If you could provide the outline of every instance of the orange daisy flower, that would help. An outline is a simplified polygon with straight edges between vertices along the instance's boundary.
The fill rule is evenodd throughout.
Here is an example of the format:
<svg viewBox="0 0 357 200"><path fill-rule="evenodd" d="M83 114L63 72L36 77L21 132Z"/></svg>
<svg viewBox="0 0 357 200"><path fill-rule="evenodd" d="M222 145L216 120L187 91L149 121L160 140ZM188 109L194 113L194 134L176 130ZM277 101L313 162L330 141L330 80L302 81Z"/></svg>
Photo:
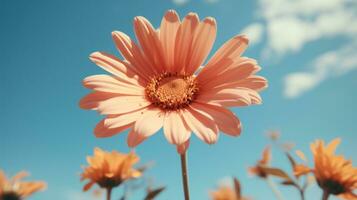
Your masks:
<svg viewBox="0 0 357 200"><path fill-rule="evenodd" d="M0 200L22 200L20 199L26 198L32 195L33 193L46 189L47 186L45 182L39 181L32 181L30 182L26 181L22 181L22 179L30 175L27 172L23 171L20 172L10 179L7 178L5 174L1 169L0 171Z"/></svg>
<svg viewBox="0 0 357 200"><path fill-rule="evenodd" d="M314 161L315 165L313 171L318 184L324 191L326 199L330 194L339 196L344 199L353 200L357 200L357 195L352 192L357 189L357 168L353 167L351 160L347 160L341 155L335 155L335 150L341 140L339 139L334 139L331 143L325 146L323 140L318 140L310 146L314 156Z"/></svg>
<svg viewBox="0 0 357 200"><path fill-rule="evenodd" d="M224 185L220 186L217 190L213 191L210 192L211 199L214 200L249 200L249 198L243 197L242 198L241 191L241 187L239 181L236 179L234 179L234 190L232 187Z"/></svg>
<svg viewBox="0 0 357 200"><path fill-rule="evenodd" d="M263 167L267 167L269 165L271 158L271 149L270 147L266 147L263 151L262 155L262 159L258 161L256 165L248 168L248 172L253 175L255 175L262 178L266 178L268 175L264 169L263 168Z"/></svg>
<svg viewBox="0 0 357 200"><path fill-rule="evenodd" d="M211 192L211 196L212 200L239 200L236 196L236 194L234 190L230 187L226 186L221 186L218 190Z"/></svg>
<svg viewBox="0 0 357 200"><path fill-rule="evenodd" d="M89 166L85 168L83 173L81 175L81 181L88 179L89 181L83 188L84 192L85 191L89 190L94 184L98 184L101 188L112 190L111 189L118 186L125 181L131 179L136 178L141 176L141 172L131 167L139 161L139 157L135 153L123 154L115 151L111 152L106 152L98 148L94 148L94 156L90 157L90 156L87 157L87 161L89 164Z"/></svg>
<svg viewBox="0 0 357 200"><path fill-rule="evenodd" d="M235 36L223 45L204 66L202 66L212 47L216 37L217 28L215 19L209 16L201 21L196 13L190 13L181 20L175 11L170 10L164 15L159 29L155 29L148 20L143 17L134 17L134 29L139 45L123 32L116 31L112 32L114 42L124 59L122 60L112 55L101 52L96 52L90 55L90 59L101 68L110 73L110 75L96 75L85 78L83 82L85 87L94 90L80 101L80 108L95 110L106 116L96 127L94 131L97 137L108 137L130 128L127 142L130 147L134 147L163 128L164 134L169 142L177 146L180 153L187 149L191 132L208 144L216 143L220 131L232 136L238 136L241 132L241 124L238 118L226 108L234 106L246 106L254 104L261 104L262 100L258 92L267 87L266 79L255 74L261 69L255 60L241 56L248 44L248 39L243 36Z"/></svg>

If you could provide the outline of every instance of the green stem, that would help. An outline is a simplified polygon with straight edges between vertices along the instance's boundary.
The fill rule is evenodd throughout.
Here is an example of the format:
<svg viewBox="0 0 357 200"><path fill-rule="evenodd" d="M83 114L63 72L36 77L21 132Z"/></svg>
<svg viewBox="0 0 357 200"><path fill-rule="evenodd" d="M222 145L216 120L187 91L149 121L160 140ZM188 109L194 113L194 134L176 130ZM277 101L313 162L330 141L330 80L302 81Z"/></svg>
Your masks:
<svg viewBox="0 0 357 200"><path fill-rule="evenodd" d="M186 152L182 154L181 155L181 166L182 176L183 184L184 194L185 200L189 200L190 199L189 194L189 183L188 176L187 163Z"/></svg>

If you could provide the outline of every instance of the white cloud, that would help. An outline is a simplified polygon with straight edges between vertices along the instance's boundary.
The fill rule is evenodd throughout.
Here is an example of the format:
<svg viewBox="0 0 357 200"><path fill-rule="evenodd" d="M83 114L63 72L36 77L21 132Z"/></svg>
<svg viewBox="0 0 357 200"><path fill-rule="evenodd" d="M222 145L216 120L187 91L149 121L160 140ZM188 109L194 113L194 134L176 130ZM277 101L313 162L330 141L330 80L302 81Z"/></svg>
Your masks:
<svg viewBox="0 0 357 200"><path fill-rule="evenodd" d="M260 42L262 39L264 28L262 24L258 23L254 23L244 28L241 32L241 34L247 35L249 39L250 43L251 44L253 45Z"/></svg>
<svg viewBox="0 0 357 200"><path fill-rule="evenodd" d="M311 65L312 66L312 70L305 72L298 72L289 74L285 77L284 84L285 82L284 95L288 98L294 98L299 96L315 87L323 81L329 78L338 77L343 75L357 68L357 42L354 42L343 47L337 50L327 52L317 57Z"/></svg>
<svg viewBox="0 0 357 200"><path fill-rule="evenodd" d="M260 13L266 24L267 40L267 45L265 51L273 53L276 56L281 56L289 52L299 52L306 43L323 38L330 38L338 36L343 36L349 38L356 38L357 30L357 3L345 0L286 0L260 0Z"/></svg>
<svg viewBox="0 0 357 200"><path fill-rule="evenodd" d="M260 23L254 23L247 27L245 30L255 26L262 27L255 42L256 43L263 42L261 36L265 33L266 39L262 53L263 58L269 61L276 61L289 53L293 53L297 56L303 56L304 51L302 51L306 44L323 39L330 39L343 38L347 42L343 44L336 50L324 52L311 61L306 62L308 65L303 70L288 74L284 79L284 96L291 98L295 98L317 86L324 81L333 77L341 76L352 70L357 69L357 1L353 0L259 0L259 8L257 13ZM292 68L297 66L288 66Z"/></svg>
<svg viewBox="0 0 357 200"><path fill-rule="evenodd" d="M302 72L296 72L298 73L293 73L286 76L285 79L285 86L284 95L289 98L294 98L311 89L317 85L320 81L320 77L319 77L314 74Z"/></svg>

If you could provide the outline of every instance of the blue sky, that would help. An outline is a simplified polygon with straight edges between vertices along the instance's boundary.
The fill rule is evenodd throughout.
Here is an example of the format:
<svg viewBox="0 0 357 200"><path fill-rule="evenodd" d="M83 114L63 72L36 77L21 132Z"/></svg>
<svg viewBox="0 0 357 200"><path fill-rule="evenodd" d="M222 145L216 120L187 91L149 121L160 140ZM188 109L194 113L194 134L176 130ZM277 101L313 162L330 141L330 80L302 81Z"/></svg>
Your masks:
<svg viewBox="0 0 357 200"><path fill-rule="evenodd" d="M126 1L111 0L53 1L38 0L28 1L0 1L0 86L1 96L0 167L11 175L23 169L30 171L33 179L46 180L50 186L46 191L35 195L32 199L74 200L89 199L81 193L82 184L79 180L80 166L86 164L85 156L91 154L96 146L109 150L129 151L126 144L126 132L111 138L96 139L91 130L101 118L97 113L79 109L78 100L89 91L82 87L81 81L84 77L103 72L88 60L88 54L98 50L117 54L110 35L112 30L119 30L133 36L132 23L133 16L142 15L158 26L165 11L173 8L182 16L191 11L197 12L201 17L214 16L218 24L218 34L214 49L218 48L224 41L241 32L245 33L251 38L252 44L244 55L257 59L262 67L261 74L269 80L270 87L262 93L263 105L233 109L242 121L244 129L241 138L231 138L222 134L217 144L209 146L194 137L189 150L189 165L192 199L207 199L209 190L213 189L228 176L236 176L241 180L245 194L256 199L274 199L272 193L263 181L247 176L247 167L255 163L268 141L265 136L267 130L276 129L282 131L282 140L294 142L299 149L309 153L309 143L318 138L329 140L340 136L343 141L338 151L353 160L357 160L356 149L357 129L355 123L356 115L357 87L357 16L355 12L357 5L351 1L335 0L294 1L288 0L267 1L207 0L146 1L142 0ZM156 165L148 172L148 176L155 177L155 186L166 185L168 189L160 196L159 200L182 200L179 158L174 147L168 144L160 132L136 148L144 163L154 159ZM289 169L284 155L274 148L273 165ZM308 199L315 199L320 196L320 191L314 186L308 192ZM299 198L291 189L283 189L283 193L290 200ZM131 199L140 199L139 194Z"/></svg>

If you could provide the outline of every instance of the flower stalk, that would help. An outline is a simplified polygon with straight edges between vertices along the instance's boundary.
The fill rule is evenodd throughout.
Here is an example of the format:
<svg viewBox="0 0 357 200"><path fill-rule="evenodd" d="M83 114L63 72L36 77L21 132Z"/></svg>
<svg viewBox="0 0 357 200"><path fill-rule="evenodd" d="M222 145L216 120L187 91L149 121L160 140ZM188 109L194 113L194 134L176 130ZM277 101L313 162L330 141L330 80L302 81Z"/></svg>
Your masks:
<svg viewBox="0 0 357 200"><path fill-rule="evenodd" d="M190 199L189 194L189 182L188 178L187 161L186 152L180 155L181 159L181 169L182 175L183 187L185 200L189 200Z"/></svg>
<svg viewBox="0 0 357 200"><path fill-rule="evenodd" d="M277 199L278 200L284 200L284 199L280 191L279 189L278 191L278 189L273 181L268 177L264 179L266 180L266 181L269 186L273 192Z"/></svg>
<svg viewBox="0 0 357 200"><path fill-rule="evenodd" d="M299 191L301 199L301 200L305 200L305 196L304 191L305 190L301 189Z"/></svg>
<svg viewBox="0 0 357 200"><path fill-rule="evenodd" d="M326 190L324 190L323 193L322 200L328 200L328 199L330 195L328 191Z"/></svg>
<svg viewBox="0 0 357 200"><path fill-rule="evenodd" d="M107 191L106 200L111 200L111 197L112 189L113 188L109 187L105 190Z"/></svg>

